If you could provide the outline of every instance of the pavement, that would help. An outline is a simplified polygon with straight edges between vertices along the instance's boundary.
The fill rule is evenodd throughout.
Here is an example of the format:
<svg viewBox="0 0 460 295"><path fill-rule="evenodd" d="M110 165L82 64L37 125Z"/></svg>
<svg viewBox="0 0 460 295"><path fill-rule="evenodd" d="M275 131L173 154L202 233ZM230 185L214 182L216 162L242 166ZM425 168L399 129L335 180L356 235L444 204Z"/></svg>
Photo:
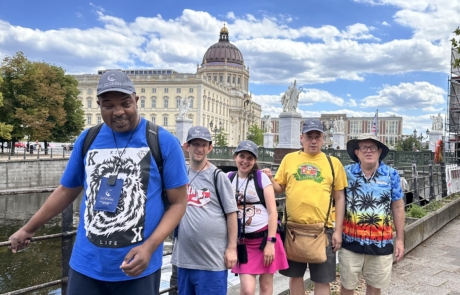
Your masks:
<svg viewBox="0 0 460 295"><path fill-rule="evenodd" d="M383 295L460 295L460 216L453 220L432 236L414 249L405 255L403 259L399 262L394 264L392 274L390 287L381 291ZM274 278L274 290L273 294L288 294L289 281L286 277L276 274ZM228 295L234 295L239 294L239 286L236 285L229 288ZM304 276L306 288L311 284L308 273Z"/></svg>
<svg viewBox="0 0 460 295"><path fill-rule="evenodd" d="M432 236L406 255L402 260L393 266L393 269L390 287L381 293L385 295L422 295L426 294L435 295L460 295L460 217L457 217Z"/></svg>

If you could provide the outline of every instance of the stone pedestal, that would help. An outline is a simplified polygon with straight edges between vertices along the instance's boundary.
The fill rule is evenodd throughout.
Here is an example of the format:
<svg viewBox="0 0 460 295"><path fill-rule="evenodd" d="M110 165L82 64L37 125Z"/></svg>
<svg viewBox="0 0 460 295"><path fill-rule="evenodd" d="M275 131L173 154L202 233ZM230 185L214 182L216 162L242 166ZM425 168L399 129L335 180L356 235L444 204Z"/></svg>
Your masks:
<svg viewBox="0 0 460 295"><path fill-rule="evenodd" d="M266 133L262 134L264 135L263 147L266 148L273 148L274 146L274 134L272 133Z"/></svg>
<svg viewBox="0 0 460 295"><path fill-rule="evenodd" d="M333 133L332 144L332 149L337 149L338 146L339 148L340 149L346 149L345 142L345 134L342 132L335 132Z"/></svg>
<svg viewBox="0 0 460 295"><path fill-rule="evenodd" d="M299 149L301 145L300 142L300 138L301 130L300 132L301 124L302 119L301 114L294 111L295 112L284 112L280 114L279 119L279 143L276 148L285 149Z"/></svg>
<svg viewBox="0 0 460 295"><path fill-rule="evenodd" d="M192 119L178 118L180 119L176 119L176 136L179 140L181 145L186 141L188 131L192 126Z"/></svg>
<svg viewBox="0 0 460 295"><path fill-rule="evenodd" d="M439 139L443 139L443 131L441 130L434 130L429 133L429 151L430 149L433 153L434 152L436 147L436 143Z"/></svg>

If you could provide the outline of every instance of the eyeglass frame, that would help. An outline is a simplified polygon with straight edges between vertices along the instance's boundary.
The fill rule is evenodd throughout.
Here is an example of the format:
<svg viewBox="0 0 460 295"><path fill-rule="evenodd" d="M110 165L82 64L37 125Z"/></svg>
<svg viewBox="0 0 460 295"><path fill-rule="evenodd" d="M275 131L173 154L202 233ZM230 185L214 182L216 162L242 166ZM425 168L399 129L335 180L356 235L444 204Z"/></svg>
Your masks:
<svg viewBox="0 0 460 295"><path fill-rule="evenodd" d="M375 145L371 145L373 146L359 146L358 145L357 150L359 150L359 151L364 153L369 151L369 150L374 153L375 152L376 152L380 149L379 146ZM375 148L375 150L372 149ZM364 149L366 150L363 150Z"/></svg>

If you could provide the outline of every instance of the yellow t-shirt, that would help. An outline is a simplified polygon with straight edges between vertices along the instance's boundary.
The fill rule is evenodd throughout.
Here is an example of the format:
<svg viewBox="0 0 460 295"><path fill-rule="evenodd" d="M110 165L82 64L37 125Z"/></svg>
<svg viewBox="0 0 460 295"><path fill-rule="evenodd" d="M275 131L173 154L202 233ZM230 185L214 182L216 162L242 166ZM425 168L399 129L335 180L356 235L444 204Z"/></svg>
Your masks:
<svg viewBox="0 0 460 295"><path fill-rule="evenodd" d="M275 176L275 180L278 184L286 186L286 207L288 215L288 220L297 223L308 223L306 224L325 222L327 212L330 199L332 180L332 172L329 163L325 154L323 153L313 156L307 154L302 151L297 151L288 154L284 157ZM337 158L331 157L332 162L335 174L335 190L343 190L347 185L346 175L342 164ZM331 211L329 218L328 226L332 228Z"/></svg>

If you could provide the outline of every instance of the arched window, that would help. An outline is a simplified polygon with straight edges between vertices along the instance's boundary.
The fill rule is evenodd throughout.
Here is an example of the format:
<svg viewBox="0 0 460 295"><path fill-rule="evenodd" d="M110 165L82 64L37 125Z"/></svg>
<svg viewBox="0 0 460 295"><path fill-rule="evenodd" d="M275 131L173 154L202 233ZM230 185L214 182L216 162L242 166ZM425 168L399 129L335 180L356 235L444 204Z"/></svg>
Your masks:
<svg viewBox="0 0 460 295"><path fill-rule="evenodd" d="M164 108L169 108L169 102L168 97L165 97L164 100Z"/></svg>
<svg viewBox="0 0 460 295"><path fill-rule="evenodd" d="M156 108L157 107L156 102L156 97L152 97L151 100L151 106L152 108Z"/></svg>

